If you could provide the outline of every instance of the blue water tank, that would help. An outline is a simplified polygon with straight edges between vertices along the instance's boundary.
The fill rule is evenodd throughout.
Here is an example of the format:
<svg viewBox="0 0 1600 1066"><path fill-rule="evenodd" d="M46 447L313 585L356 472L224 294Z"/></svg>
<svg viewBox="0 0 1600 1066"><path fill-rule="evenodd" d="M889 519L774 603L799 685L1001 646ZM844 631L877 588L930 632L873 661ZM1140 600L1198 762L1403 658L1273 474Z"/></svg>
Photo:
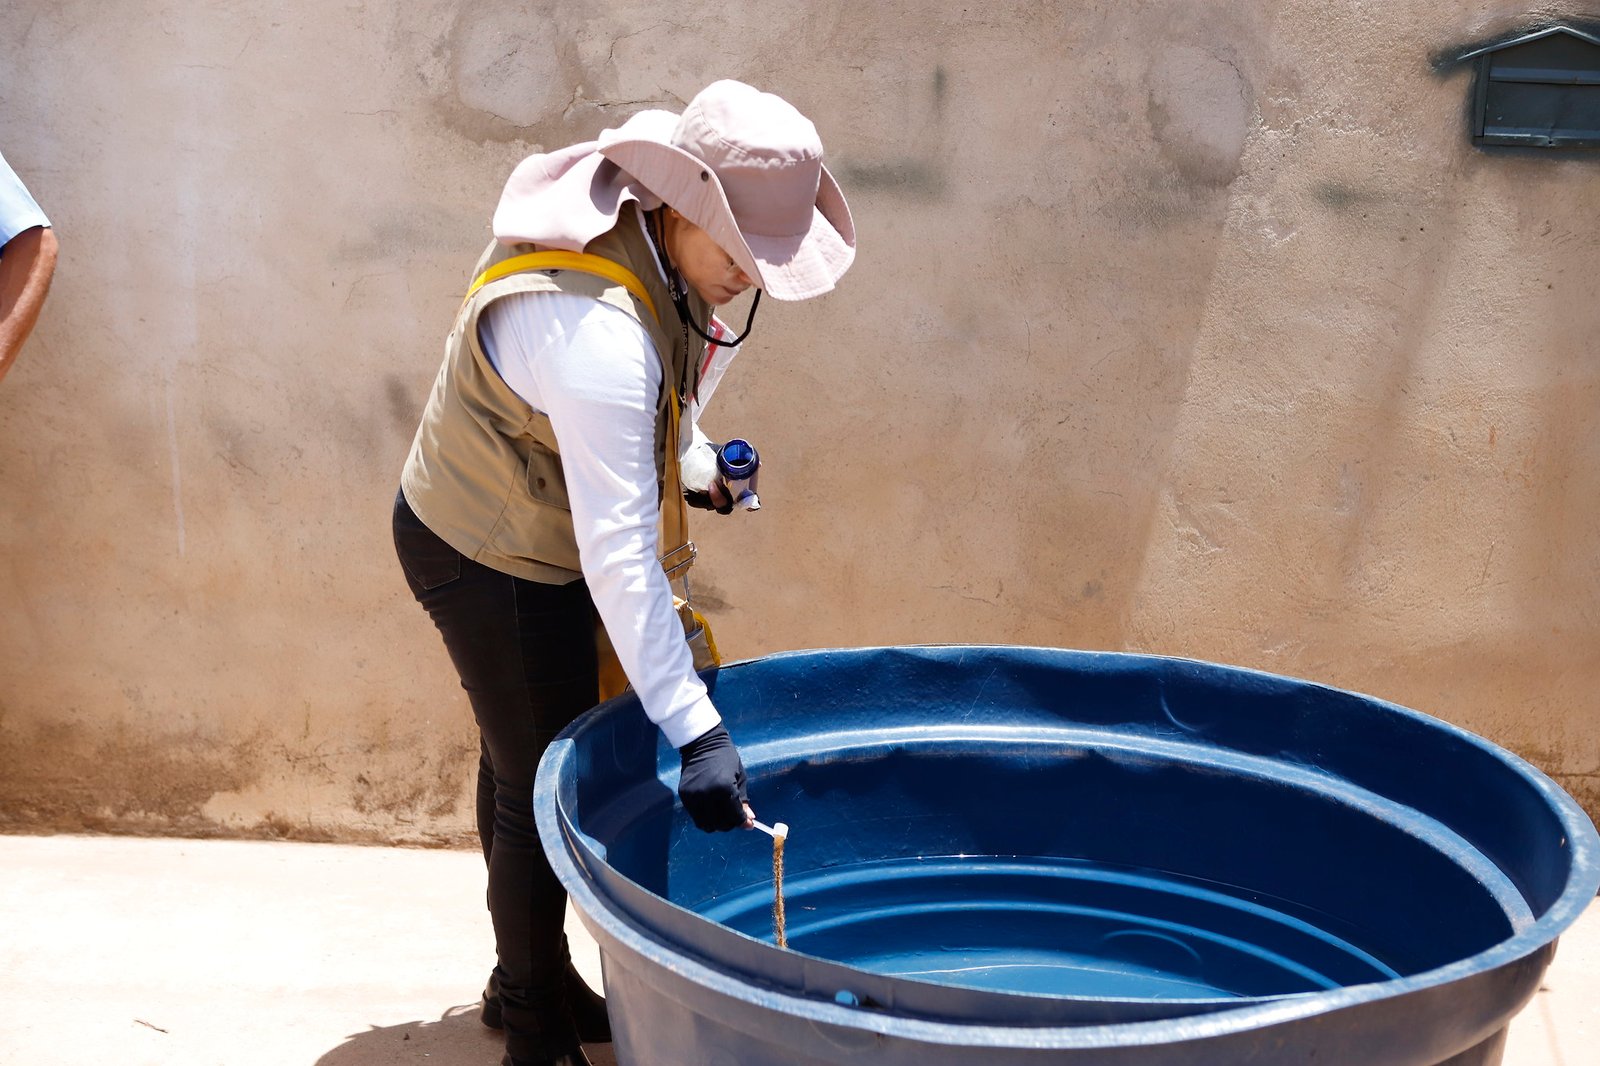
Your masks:
<svg viewBox="0 0 1600 1066"><path fill-rule="evenodd" d="M1581 809L1543 774L1492 744L1438 720L1370 697L1247 670L1181 659L998 646L936 646L787 653L729 666L707 677L715 702L744 754L756 816L792 827L784 852L788 948L773 943L771 842L758 832L699 833L674 800L678 759L629 695L587 713L553 743L540 769L534 803L546 852L599 946L621 1066L816 1064L1231 1063L1474 1064L1499 1062L1506 1024L1534 992L1560 935L1600 887L1600 841Z"/></svg>

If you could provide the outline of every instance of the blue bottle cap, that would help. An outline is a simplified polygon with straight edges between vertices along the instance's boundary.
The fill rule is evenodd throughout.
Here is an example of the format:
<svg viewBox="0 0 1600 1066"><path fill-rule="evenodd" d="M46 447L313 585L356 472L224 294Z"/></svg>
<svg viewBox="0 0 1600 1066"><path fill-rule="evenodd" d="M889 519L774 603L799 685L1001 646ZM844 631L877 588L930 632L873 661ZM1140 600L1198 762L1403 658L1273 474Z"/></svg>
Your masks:
<svg viewBox="0 0 1600 1066"><path fill-rule="evenodd" d="M759 458L755 448L746 439L734 438L724 443L720 449L718 461L722 475L731 480L741 480L750 477L759 466Z"/></svg>

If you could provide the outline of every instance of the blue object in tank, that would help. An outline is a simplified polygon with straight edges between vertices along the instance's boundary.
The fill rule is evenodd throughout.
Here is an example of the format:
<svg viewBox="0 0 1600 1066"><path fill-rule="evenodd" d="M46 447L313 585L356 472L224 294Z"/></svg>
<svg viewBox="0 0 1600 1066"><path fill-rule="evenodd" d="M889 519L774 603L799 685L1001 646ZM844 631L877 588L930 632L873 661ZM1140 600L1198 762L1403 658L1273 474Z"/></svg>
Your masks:
<svg viewBox="0 0 1600 1066"><path fill-rule="evenodd" d="M1443 722L1369 697L1247 670L1169 658L992 646L940 646L790 653L725 667L707 682L745 758L757 817L790 823L785 872L789 951L772 944L770 840L756 833L700 834L674 802L677 761L630 695L587 713L553 744L541 767L534 802L546 851L602 950L619 1063L977 1063L1497 1063L1507 1022L1533 992L1560 935L1600 886L1600 842L1587 818L1555 784L1516 757Z"/></svg>

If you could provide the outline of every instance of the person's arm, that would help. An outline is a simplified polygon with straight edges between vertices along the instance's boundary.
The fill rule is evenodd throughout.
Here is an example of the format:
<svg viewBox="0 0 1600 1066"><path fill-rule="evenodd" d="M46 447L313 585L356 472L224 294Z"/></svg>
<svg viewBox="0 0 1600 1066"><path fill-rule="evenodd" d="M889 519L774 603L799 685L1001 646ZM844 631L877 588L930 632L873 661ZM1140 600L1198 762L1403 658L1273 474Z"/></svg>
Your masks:
<svg viewBox="0 0 1600 1066"><path fill-rule="evenodd" d="M58 246L53 228L36 226L15 235L0 252L0 380L8 373L37 320L55 270Z"/></svg>
<svg viewBox="0 0 1600 1066"><path fill-rule="evenodd" d="M665 575L657 560L659 511L655 449L656 402L662 371L648 336L638 322L620 310L587 297L558 293L523 293L495 300L480 318L480 340L500 376L532 409L548 415L557 436L583 574L616 652L647 713L674 747L679 747L718 724L720 719L694 669Z"/></svg>
<svg viewBox="0 0 1600 1066"><path fill-rule="evenodd" d="M665 574L658 562L658 479L655 459L656 403L662 369L639 322L607 305L592 301L588 312L572 331L548 336L537 346L533 369L545 410L558 437L584 576L622 664L651 717L676 748L716 725L720 720L694 670ZM537 305L544 296L522 297Z"/></svg>
<svg viewBox="0 0 1600 1066"><path fill-rule="evenodd" d="M529 293L508 296L491 304L479 328L485 349L501 378L535 410L547 414L557 435L583 573L597 610L646 713L683 757L679 794L696 825L705 830L725 830L753 825L746 799L743 763L695 671L667 580L658 560L658 482L655 458L656 401L663 379L659 360L639 321L606 304L567 294Z"/></svg>

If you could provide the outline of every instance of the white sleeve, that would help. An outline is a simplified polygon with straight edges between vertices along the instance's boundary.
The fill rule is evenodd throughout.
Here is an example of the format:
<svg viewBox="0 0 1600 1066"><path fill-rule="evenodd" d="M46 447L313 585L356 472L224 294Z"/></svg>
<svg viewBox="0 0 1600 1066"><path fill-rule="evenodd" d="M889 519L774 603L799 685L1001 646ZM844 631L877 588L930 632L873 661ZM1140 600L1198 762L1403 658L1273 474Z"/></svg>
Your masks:
<svg viewBox="0 0 1600 1066"><path fill-rule="evenodd" d="M658 561L658 487L655 457L656 408L662 377L661 363L643 326L624 311L586 297L560 293L521 293L493 301L480 320L480 340L504 381L536 410L548 415L558 439L584 577L620 660L648 715L677 748L717 725L721 720L696 673L672 600L671 588Z"/></svg>
<svg viewBox="0 0 1600 1066"><path fill-rule="evenodd" d="M685 489L705 493L720 474L717 461L718 453L716 448L697 423L690 427L689 439L683 442L680 454L680 466L681 482Z"/></svg>

